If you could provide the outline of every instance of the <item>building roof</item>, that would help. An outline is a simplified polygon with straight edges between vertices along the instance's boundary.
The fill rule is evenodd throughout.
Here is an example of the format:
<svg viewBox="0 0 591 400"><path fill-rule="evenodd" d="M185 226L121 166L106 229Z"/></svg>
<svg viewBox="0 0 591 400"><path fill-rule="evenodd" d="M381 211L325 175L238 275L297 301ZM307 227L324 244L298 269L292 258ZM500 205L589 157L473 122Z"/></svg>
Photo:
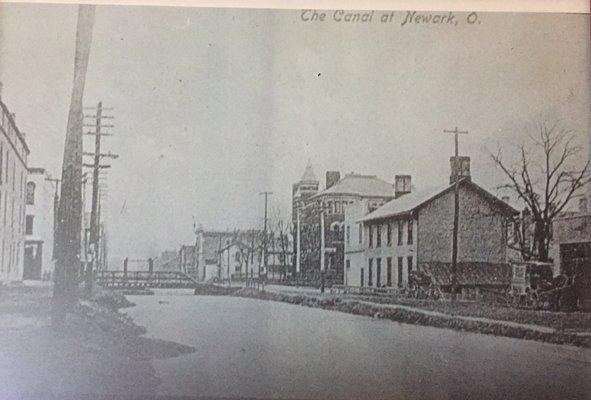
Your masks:
<svg viewBox="0 0 591 400"><path fill-rule="evenodd" d="M1 109L0 112L4 112L8 117L8 120L15 132L17 137L23 146L27 154L30 154L30 150L25 140L25 138L23 134L18 128L15 122L14 121L13 114L11 114L7 106L0 99L0 105ZM10 138L6 132L6 135L10 142L12 142Z"/></svg>
<svg viewBox="0 0 591 400"><path fill-rule="evenodd" d="M308 162L304 173L300 180L300 182L318 182L318 180L315 174L312 166L310 162Z"/></svg>
<svg viewBox="0 0 591 400"><path fill-rule="evenodd" d="M507 286L511 284L512 276L512 269L509 264L477 262L458 262L456 272L458 286ZM433 284L437 286L447 286L451 285L452 270L451 263L437 262L427 262L418 264L418 270L424 273L430 277Z"/></svg>
<svg viewBox="0 0 591 400"><path fill-rule="evenodd" d="M201 250L206 261L207 262L215 262L218 256L218 252L223 249L228 245L233 243L237 240L250 244L254 241L256 245L260 231L254 230L247 230L245 231L203 231L203 247Z"/></svg>
<svg viewBox="0 0 591 400"><path fill-rule="evenodd" d="M401 215L405 215L420 208L435 199L453 189L453 185L448 185L422 190L415 191L392 200L382 206L373 212L358 220L358 222L382 219ZM460 183L476 191L492 202L496 204L509 214L518 214L517 210L488 192L469 179L462 179Z"/></svg>
<svg viewBox="0 0 591 400"><path fill-rule="evenodd" d="M345 177L329 188L311 197L316 198L328 195L354 195L362 197L394 197L394 189L393 185L378 178L374 175L345 174Z"/></svg>

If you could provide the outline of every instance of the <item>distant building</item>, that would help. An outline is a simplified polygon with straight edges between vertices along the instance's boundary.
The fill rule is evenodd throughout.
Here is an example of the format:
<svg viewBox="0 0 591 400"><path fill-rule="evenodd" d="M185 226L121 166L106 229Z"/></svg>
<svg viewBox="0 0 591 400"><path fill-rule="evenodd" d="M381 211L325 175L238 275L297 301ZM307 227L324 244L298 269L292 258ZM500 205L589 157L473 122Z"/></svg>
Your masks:
<svg viewBox="0 0 591 400"><path fill-rule="evenodd" d="M154 271L179 271L179 252L172 250L164 250L160 255L160 256L155 259L154 264Z"/></svg>
<svg viewBox="0 0 591 400"><path fill-rule="evenodd" d="M9 111L1 96L1 82L0 84L0 215L0 282L21 280L23 276L23 269L25 238L25 191L27 171L27 158L29 154L29 149L25 141L24 133L20 132L15 122L15 115Z"/></svg>
<svg viewBox="0 0 591 400"><path fill-rule="evenodd" d="M489 285L496 280L495 275L500 273L504 284L508 284L507 247L507 229L510 219L519 212L471 181L464 159L460 164L451 159L452 173L448 185L430 190L411 191L390 201L373 212L366 202L361 202L350 208L350 214L346 218L346 230L350 231L345 240L347 273L346 282L352 286L407 286L410 271L421 270L440 283L445 282L449 285L452 250L452 237L454 206L454 183L459 182L460 209L458 231L458 275L465 275L460 281L468 279L471 286L480 282Z"/></svg>
<svg viewBox="0 0 591 400"><path fill-rule="evenodd" d="M215 269L215 272L208 275L205 279L216 278L223 280L230 278L234 280L247 278L257 278L259 275L259 264L262 268L261 249L245 243L238 238L234 238L225 246L218 250L219 268Z"/></svg>
<svg viewBox="0 0 591 400"><path fill-rule="evenodd" d="M303 208L308 198L318 193L319 187L319 183L314 172L312 165L308 163L302 176L299 182L292 185L292 222L295 226L297 222L297 215L299 210Z"/></svg>
<svg viewBox="0 0 591 400"><path fill-rule="evenodd" d="M347 207L357 201L366 200L371 207L377 208L395 197L395 188L393 184L384 181L373 175L346 174L342 179L339 171L327 171L325 190L318 192L315 188L319 186L312 181L313 173L309 164L303 177L294 187L294 202L293 212L295 212L294 224L296 228L295 252L296 256L295 264L301 278L305 280L318 281L322 262L329 281L342 283L344 276L344 223L345 211ZM407 184L410 189L410 177L404 175ZM297 237L301 239L298 247ZM404 180L400 179L400 185Z"/></svg>
<svg viewBox="0 0 591 400"><path fill-rule="evenodd" d="M179 251L178 256L179 263L178 265L181 272L192 274L196 274L197 262L195 252L195 245L182 245Z"/></svg>
<svg viewBox="0 0 591 400"><path fill-rule="evenodd" d="M224 275L223 267L222 263L223 251L237 243L241 243L250 248L255 249L260 246L260 240L261 232L256 230L216 231L207 231L201 228L196 231L196 244L194 252L194 273L199 280L206 281L214 278L223 279ZM258 277L259 267L256 261L244 262L242 273L244 277L248 273ZM181 254L181 263L183 259ZM185 254L189 255L190 251Z"/></svg>
<svg viewBox="0 0 591 400"><path fill-rule="evenodd" d="M553 240L550 249L550 255L554 261L554 275L563 274L569 276L582 273L587 275L591 275L591 212L588 210L585 197L580 199L580 211L577 213L571 213L558 218L553 221Z"/></svg>
<svg viewBox="0 0 591 400"><path fill-rule="evenodd" d="M26 190L25 243L23 279L40 280L51 280L54 269L53 251L54 247L56 200L56 184L50 180L51 178L43 168L29 168Z"/></svg>

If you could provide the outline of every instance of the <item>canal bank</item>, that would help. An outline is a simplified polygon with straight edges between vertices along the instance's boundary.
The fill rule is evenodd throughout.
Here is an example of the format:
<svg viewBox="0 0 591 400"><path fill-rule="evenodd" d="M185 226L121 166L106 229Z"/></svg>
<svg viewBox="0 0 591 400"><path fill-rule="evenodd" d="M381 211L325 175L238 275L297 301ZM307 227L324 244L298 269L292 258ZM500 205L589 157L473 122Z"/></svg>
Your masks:
<svg viewBox="0 0 591 400"><path fill-rule="evenodd" d="M134 305L121 294L99 291L89 299L80 301L73 312L68 315L64 328L58 331L53 330L49 321L52 286L31 287L21 285L0 288L0 380L0 399L39 398L56 398L86 396L109 396L126 397L153 393L160 382L151 363L153 359L179 356L195 350L191 347L164 340L144 337L146 329L136 324L118 310Z"/></svg>
<svg viewBox="0 0 591 400"><path fill-rule="evenodd" d="M386 304L373 301L353 299L337 295L315 295L308 293L283 293L279 291L266 291L249 288L234 291L231 295L234 296L282 302L286 303L383 319L404 323L450 329L515 338L540 341L557 344L563 344L591 348L591 332L569 332L547 326L486 318L463 315L453 315L439 311L398 304Z"/></svg>

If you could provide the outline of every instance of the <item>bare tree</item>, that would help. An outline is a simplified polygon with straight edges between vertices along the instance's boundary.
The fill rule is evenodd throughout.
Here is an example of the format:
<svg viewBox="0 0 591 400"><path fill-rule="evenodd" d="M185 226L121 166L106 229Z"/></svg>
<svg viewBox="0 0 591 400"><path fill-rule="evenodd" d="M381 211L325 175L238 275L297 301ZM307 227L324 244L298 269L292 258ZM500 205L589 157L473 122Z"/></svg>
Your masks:
<svg viewBox="0 0 591 400"><path fill-rule="evenodd" d="M282 220L277 221L277 228L279 244L279 261L281 264L281 277L286 280L287 276L288 265L287 263L290 257L292 251L289 247L289 238L288 236L291 230L290 223L286 223Z"/></svg>
<svg viewBox="0 0 591 400"><path fill-rule="evenodd" d="M548 250L550 242L552 221L563 211L571 199L586 185L590 182L590 160L586 157L582 157L584 149L575 142L575 136L572 131L560 128L557 123L550 127L542 122L538 136L529 136L529 144L522 143L518 148L518 158L513 163L503 160L500 146L496 154L490 153L491 158L504 173L509 182L499 187L512 190L525 204L530 213L533 226L533 240L532 255L542 261L548 261Z"/></svg>

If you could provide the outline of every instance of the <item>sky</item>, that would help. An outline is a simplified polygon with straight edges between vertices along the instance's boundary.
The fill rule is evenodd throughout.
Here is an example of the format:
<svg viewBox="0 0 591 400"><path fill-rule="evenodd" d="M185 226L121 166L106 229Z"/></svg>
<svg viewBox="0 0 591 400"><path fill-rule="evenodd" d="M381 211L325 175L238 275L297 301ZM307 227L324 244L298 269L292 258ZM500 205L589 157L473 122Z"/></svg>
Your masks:
<svg viewBox="0 0 591 400"><path fill-rule="evenodd" d="M411 174L414 187L423 188L442 184L449 179L449 158L453 151L453 138L442 130L457 127L470 131L460 139L460 153L471 156L473 180L493 192L504 176L491 162L486 151L519 143L538 130L541 121L556 121L575 132L586 147L591 126L589 16L570 14L479 14L476 24L466 24L466 13L455 13L458 24L402 24L407 12L396 12L391 22L381 23L376 15L370 23L335 22L329 10L325 21L302 21L300 10L201 9L158 7L98 6L85 91L85 105L113 107L114 136L103 139L103 149L120 154L107 174L108 196L104 201L101 218L107 224L111 258L145 258L194 242L193 221L209 229L262 228L264 205L261 191L273 191L269 205L273 215L290 218L291 185L299 179L310 160L323 186L325 170L371 174L391 182L396 174ZM60 175L72 81L76 6L0 4L0 80L3 84L2 99L13 112L31 150L28 166L43 166L55 177Z"/></svg>

